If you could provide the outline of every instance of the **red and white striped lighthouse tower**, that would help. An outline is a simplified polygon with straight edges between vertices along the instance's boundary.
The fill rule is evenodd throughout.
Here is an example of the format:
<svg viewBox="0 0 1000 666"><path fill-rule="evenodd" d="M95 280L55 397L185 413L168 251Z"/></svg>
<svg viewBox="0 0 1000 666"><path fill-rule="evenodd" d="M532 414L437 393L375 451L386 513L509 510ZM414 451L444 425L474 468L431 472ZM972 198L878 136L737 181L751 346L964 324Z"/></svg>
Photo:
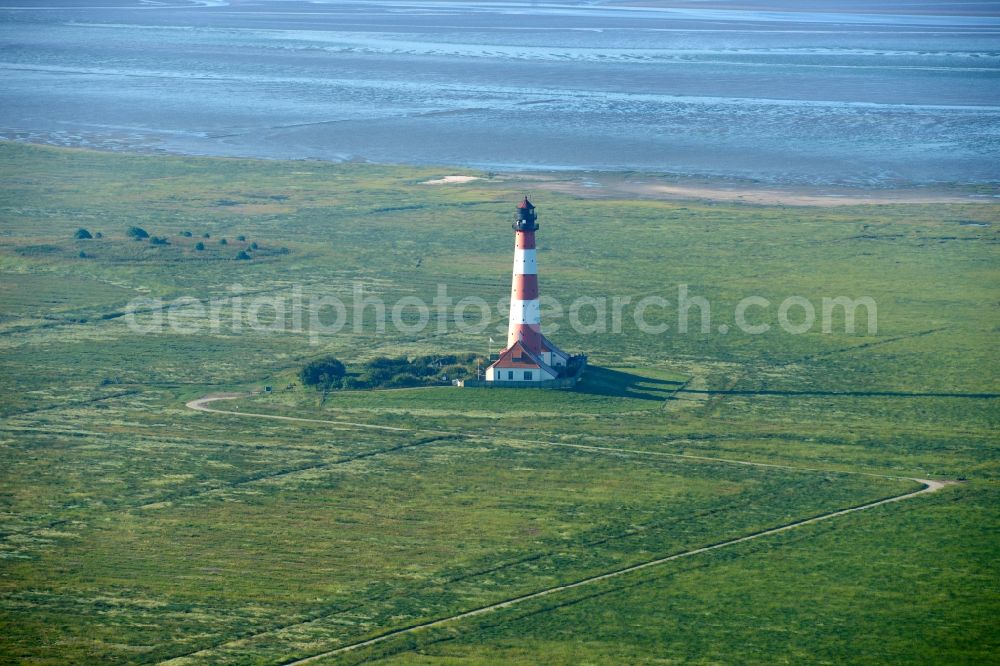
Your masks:
<svg viewBox="0 0 1000 666"><path fill-rule="evenodd" d="M538 288L535 234L538 227L534 205L525 197L517 208L515 221L512 225L515 231L515 247L509 317L507 348L511 347L520 340L527 351L537 354L541 354L540 308Z"/></svg>
<svg viewBox="0 0 1000 666"><path fill-rule="evenodd" d="M540 314L535 237L538 226L534 205L525 197L517 208L515 219L512 226L515 232L515 245L508 329L507 346L500 354L498 359L487 368L486 381L519 382L538 382L557 378L560 374L558 368L567 366L570 356L558 348L542 334Z"/></svg>

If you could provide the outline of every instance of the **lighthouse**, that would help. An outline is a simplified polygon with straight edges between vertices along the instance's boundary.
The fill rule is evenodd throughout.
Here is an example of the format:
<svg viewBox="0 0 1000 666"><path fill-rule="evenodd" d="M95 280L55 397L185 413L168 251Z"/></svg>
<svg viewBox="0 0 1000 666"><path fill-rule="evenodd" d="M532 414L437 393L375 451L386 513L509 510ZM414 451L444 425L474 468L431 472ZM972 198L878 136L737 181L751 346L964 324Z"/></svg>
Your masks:
<svg viewBox="0 0 1000 666"><path fill-rule="evenodd" d="M539 227L535 207L526 196L517 208L513 225L515 240L507 342L506 348L500 352L499 358L487 368L485 377L487 382L522 382L528 385L558 378L570 360L570 356L557 347L542 334L535 236Z"/></svg>

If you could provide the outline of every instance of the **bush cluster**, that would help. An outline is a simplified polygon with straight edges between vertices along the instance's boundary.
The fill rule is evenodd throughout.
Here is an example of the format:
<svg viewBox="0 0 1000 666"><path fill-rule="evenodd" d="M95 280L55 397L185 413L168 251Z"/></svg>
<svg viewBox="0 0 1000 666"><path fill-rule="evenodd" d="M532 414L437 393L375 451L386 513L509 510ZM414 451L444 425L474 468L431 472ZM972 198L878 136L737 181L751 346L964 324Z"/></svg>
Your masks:
<svg viewBox="0 0 1000 666"><path fill-rule="evenodd" d="M399 388L435 384L470 375L475 373L476 354L452 355L429 355L410 358L404 356L396 357L378 357L366 362L357 377L352 377L351 388Z"/></svg>
<svg viewBox="0 0 1000 666"><path fill-rule="evenodd" d="M307 364L300 373L300 379L304 385L325 389L342 388L352 390L384 388L400 388L440 384L459 378L474 376L478 357L474 354L449 354L445 355L429 355L410 358L405 356L393 357L378 357L365 362L360 367L358 372L347 373L342 363L334 357L318 359Z"/></svg>
<svg viewBox="0 0 1000 666"><path fill-rule="evenodd" d="M134 240L147 240L152 245L170 245L170 240L165 237L150 235L148 231L138 226L130 226L126 232L126 236ZM258 243L254 241L249 243L246 247L235 254L232 259L239 261L249 261L254 258L251 252L259 249ZM99 233L92 235L90 231L84 228L79 228L74 235L74 239L81 240L89 240L93 238L101 238L103 234ZM207 248L202 240L194 244L194 250L200 252ZM195 235L189 230L184 230L178 233L181 238L191 238ZM227 238L221 238L217 242L221 247L229 244ZM237 236L238 241L246 242L246 235L242 234ZM77 255L81 258L90 257L83 250ZM200 235L204 240L212 236L207 232ZM282 248L276 253L283 254L288 252L287 248Z"/></svg>
<svg viewBox="0 0 1000 666"><path fill-rule="evenodd" d="M299 372L299 379L305 385L325 389L338 386L346 371L344 364L335 357L330 356L311 361Z"/></svg>

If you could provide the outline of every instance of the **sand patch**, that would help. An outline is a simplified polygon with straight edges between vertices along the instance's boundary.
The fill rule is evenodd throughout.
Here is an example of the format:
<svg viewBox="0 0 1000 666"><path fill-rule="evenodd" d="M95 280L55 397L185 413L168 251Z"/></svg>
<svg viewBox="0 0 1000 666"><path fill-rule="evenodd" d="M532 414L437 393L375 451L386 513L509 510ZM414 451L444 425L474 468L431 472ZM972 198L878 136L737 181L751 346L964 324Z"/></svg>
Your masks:
<svg viewBox="0 0 1000 666"><path fill-rule="evenodd" d="M996 197L977 193L931 188L895 188L867 189L831 186L821 187L778 188L758 184L691 180L686 182L671 182L656 178L637 180L610 174L589 174L585 177L543 179L534 187L565 193L581 198L622 198L656 200L696 200L764 205L807 206L838 206L919 203L996 203Z"/></svg>
<svg viewBox="0 0 1000 666"><path fill-rule="evenodd" d="M436 185L443 184L457 184L470 182L478 180L481 180L481 177L462 175L449 175L442 178L424 181L420 184Z"/></svg>

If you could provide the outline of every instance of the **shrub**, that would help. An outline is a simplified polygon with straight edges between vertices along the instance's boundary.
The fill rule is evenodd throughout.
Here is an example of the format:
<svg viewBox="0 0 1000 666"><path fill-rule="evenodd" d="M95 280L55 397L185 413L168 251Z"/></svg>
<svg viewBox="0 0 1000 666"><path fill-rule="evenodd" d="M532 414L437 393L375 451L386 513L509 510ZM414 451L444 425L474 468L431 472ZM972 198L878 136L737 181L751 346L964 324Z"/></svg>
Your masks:
<svg viewBox="0 0 1000 666"><path fill-rule="evenodd" d="M253 258L245 251L241 250L235 255L234 260L250 260Z"/></svg>
<svg viewBox="0 0 1000 666"><path fill-rule="evenodd" d="M195 246L194 245L196 251L202 251L206 248L204 243L199 241Z"/></svg>
<svg viewBox="0 0 1000 666"><path fill-rule="evenodd" d="M229 243L228 242L226 238L222 238L217 242L221 245L226 245Z"/></svg>
<svg viewBox="0 0 1000 666"><path fill-rule="evenodd" d="M92 234L86 229L80 228L74 233L74 238L80 240L87 240L93 238Z"/></svg>
<svg viewBox="0 0 1000 666"><path fill-rule="evenodd" d="M257 242L253 242L250 244L250 248L253 250L257 250L258 248L258 244Z"/></svg>
<svg viewBox="0 0 1000 666"><path fill-rule="evenodd" d="M153 236L149 238L150 245L168 245L169 243L168 239L164 237Z"/></svg>
<svg viewBox="0 0 1000 666"><path fill-rule="evenodd" d="M81 258L87 258L88 256L85 252L81 250L78 254L78 257Z"/></svg>
<svg viewBox="0 0 1000 666"><path fill-rule="evenodd" d="M404 372L392 376L388 381L384 383L384 386L390 388L400 388L418 386L424 383L420 377L408 372Z"/></svg>
<svg viewBox="0 0 1000 666"><path fill-rule="evenodd" d="M192 237L193 235L191 231L183 231L179 234L183 237Z"/></svg>
<svg viewBox="0 0 1000 666"><path fill-rule="evenodd" d="M437 365L418 365L414 364L412 372L417 376L430 377L438 374L440 369Z"/></svg>
<svg viewBox="0 0 1000 666"><path fill-rule="evenodd" d="M238 235L237 238L237 240L242 242L247 240L245 235Z"/></svg>
<svg viewBox="0 0 1000 666"><path fill-rule="evenodd" d="M376 368L365 371L359 379L369 386L374 387L381 386L390 381L395 374L394 370L389 368Z"/></svg>
<svg viewBox="0 0 1000 666"><path fill-rule="evenodd" d="M299 378L303 385L312 386L319 388L329 388L335 384L339 386L346 372L345 366L340 360L332 356L313 360L303 367L299 374Z"/></svg>
<svg viewBox="0 0 1000 666"><path fill-rule="evenodd" d="M360 378L355 376L345 375L341 380L341 388L348 390L361 390L370 388L370 386L367 382Z"/></svg>
<svg viewBox="0 0 1000 666"><path fill-rule="evenodd" d="M377 357L368 361L364 364L366 368L377 369L402 368L410 364L406 357Z"/></svg>
<svg viewBox="0 0 1000 666"><path fill-rule="evenodd" d="M462 365L454 364L456 365L448 365L442 369L442 374L446 375L449 379L462 378L470 375L471 373L468 368Z"/></svg>
<svg viewBox="0 0 1000 666"><path fill-rule="evenodd" d="M202 234L202 238L209 239L211 236L208 232Z"/></svg>
<svg viewBox="0 0 1000 666"><path fill-rule="evenodd" d="M132 226L127 229L126 236L135 240L143 240L149 238L149 235L147 231L140 227Z"/></svg>
<svg viewBox="0 0 1000 666"><path fill-rule="evenodd" d="M97 232L93 235L95 239L99 239L103 238L103 233L101 232Z"/></svg>

